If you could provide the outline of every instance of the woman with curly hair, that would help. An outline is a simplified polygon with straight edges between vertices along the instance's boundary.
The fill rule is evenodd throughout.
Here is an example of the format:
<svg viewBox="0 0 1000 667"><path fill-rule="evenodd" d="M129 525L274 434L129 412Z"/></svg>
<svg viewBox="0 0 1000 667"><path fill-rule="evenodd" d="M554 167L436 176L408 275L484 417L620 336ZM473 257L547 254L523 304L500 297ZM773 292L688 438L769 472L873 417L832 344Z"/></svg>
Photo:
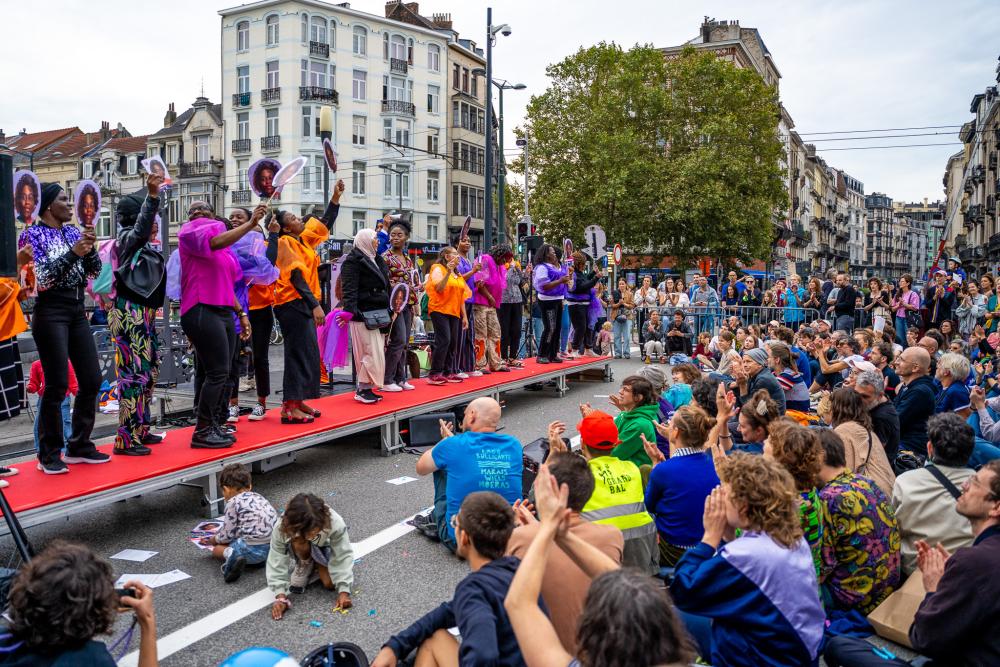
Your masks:
<svg viewBox="0 0 1000 667"><path fill-rule="evenodd" d="M729 427L729 421L736 408L735 397L731 400L724 384L720 384L716 395L717 420L720 425L718 432L718 442L724 452L733 449L753 454L762 454L769 430L769 425L780 416L777 403L771 398L766 389L760 389L749 398L740 409L736 424L742 441L734 446L733 437Z"/></svg>
<svg viewBox="0 0 1000 667"><path fill-rule="evenodd" d="M770 426L769 436L764 443L764 456L782 465L791 475L800 498L798 506L801 524L804 536L809 544L817 574L819 575L822 562L822 542L824 530L823 507L818 495L816 486L821 465L822 451L816 432L797 423L788 418L782 418Z"/></svg>
<svg viewBox="0 0 1000 667"><path fill-rule="evenodd" d="M777 463L763 457L738 453L717 462L721 483L706 500L703 519L705 531L700 543L686 553L678 564L670 591L690 633L697 641L701 658L714 664L779 665L797 666L815 663L824 630L824 612L818 596L817 579L808 544L804 541L798 513L798 496L792 476Z"/></svg>
<svg viewBox="0 0 1000 667"><path fill-rule="evenodd" d="M7 665L114 665L114 660L105 644L94 638L112 631L120 607L132 609L140 632L139 667L157 666L156 626L152 590L139 582L131 581L124 585L135 594L119 597L115 590L115 576L111 565L84 545L57 540L53 542L40 554L24 565L12 582L8 600L9 634L4 637L6 646L0 647L0 663Z"/></svg>

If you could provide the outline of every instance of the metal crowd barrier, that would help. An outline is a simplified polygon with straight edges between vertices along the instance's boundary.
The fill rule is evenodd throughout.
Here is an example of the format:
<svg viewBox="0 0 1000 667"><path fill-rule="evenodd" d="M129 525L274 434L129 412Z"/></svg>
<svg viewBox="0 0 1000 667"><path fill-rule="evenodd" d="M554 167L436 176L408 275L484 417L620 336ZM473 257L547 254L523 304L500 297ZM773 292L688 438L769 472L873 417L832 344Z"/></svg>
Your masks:
<svg viewBox="0 0 1000 667"><path fill-rule="evenodd" d="M633 329L641 346L647 339L645 328L651 313L656 312L660 315L664 339L672 323L676 311L681 311L690 332L692 346L702 332L708 332L713 336L718 333L723 323L736 317L739 326L757 325L763 328L773 321L793 329L821 318L820 311L812 308L791 308L748 306L728 306L724 304L720 306L701 306L642 308L636 310L635 325Z"/></svg>

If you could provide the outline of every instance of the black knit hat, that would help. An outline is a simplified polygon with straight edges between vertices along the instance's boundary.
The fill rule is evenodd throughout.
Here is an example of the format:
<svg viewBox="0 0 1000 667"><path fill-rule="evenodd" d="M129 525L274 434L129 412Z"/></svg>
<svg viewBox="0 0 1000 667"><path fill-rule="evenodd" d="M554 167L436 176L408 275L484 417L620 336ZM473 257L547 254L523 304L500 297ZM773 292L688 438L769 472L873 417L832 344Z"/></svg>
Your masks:
<svg viewBox="0 0 1000 667"><path fill-rule="evenodd" d="M116 208L117 223L119 227L130 227L135 224L145 198L146 190L142 189L134 193L125 196L120 199Z"/></svg>

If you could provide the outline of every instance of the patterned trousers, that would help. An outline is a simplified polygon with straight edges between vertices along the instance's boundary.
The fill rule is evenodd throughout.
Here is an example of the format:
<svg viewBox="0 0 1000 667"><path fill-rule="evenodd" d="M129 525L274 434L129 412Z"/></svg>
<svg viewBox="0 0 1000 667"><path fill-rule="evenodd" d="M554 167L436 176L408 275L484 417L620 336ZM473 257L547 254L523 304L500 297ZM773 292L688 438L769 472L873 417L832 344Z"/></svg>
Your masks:
<svg viewBox="0 0 1000 667"><path fill-rule="evenodd" d="M155 326L155 309L134 304L118 297L108 315L109 328L114 338L118 381L119 411L119 426L115 441L115 449L128 449L140 445L150 428L151 410L151 400L158 373L159 359L158 355L159 341Z"/></svg>
<svg viewBox="0 0 1000 667"><path fill-rule="evenodd" d="M500 342L501 334L499 321L496 308L477 304L472 307L474 311L474 320L473 324L475 349L475 368L480 371L486 369L493 371L505 364L500 355Z"/></svg>

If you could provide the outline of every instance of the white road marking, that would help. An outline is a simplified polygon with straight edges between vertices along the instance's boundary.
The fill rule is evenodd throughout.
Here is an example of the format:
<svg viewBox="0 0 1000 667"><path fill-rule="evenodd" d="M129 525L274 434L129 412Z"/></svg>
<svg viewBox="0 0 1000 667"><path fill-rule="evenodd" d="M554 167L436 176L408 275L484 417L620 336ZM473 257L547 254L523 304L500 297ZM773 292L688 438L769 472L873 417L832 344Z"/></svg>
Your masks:
<svg viewBox="0 0 1000 667"><path fill-rule="evenodd" d="M157 643L158 658L162 660L272 604L275 596L269 589L265 588L204 617L159 639ZM352 545L356 559L360 559L416 529L405 522L414 517L410 517ZM137 650L123 657L117 664L121 667L137 667L139 654Z"/></svg>

